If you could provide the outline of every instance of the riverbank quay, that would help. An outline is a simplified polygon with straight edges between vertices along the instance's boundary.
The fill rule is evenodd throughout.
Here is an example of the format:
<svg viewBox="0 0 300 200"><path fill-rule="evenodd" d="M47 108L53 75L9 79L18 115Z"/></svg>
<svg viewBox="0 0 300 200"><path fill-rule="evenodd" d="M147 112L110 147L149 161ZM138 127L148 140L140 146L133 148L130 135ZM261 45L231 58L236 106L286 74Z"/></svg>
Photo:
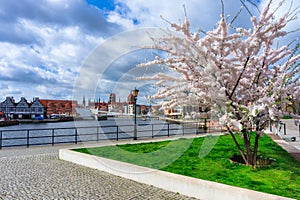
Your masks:
<svg viewBox="0 0 300 200"><path fill-rule="evenodd" d="M0 191L0 199L8 200L13 199L103 199L166 199L178 199L189 200L195 199L148 185L139 183L131 180L126 179L101 171L70 163L65 161L59 160L58 155L59 149L66 148L71 148L107 145L107 141L96 145L95 143L75 145L68 145L48 146L24 148L4 149L0 151L0 180L1 184ZM123 144L127 141L119 141L118 144Z"/></svg>
<svg viewBox="0 0 300 200"><path fill-rule="evenodd" d="M0 127L10 126L19 125L21 123L50 123L67 122L77 120L83 120L80 118L76 119L72 117L64 117L66 118L52 119L44 119L40 120L36 119L22 119L14 120L4 121L0 121Z"/></svg>
<svg viewBox="0 0 300 200"><path fill-rule="evenodd" d="M20 124L19 123L19 121L0 121L0 127L11 126Z"/></svg>
<svg viewBox="0 0 300 200"><path fill-rule="evenodd" d="M20 124L21 123L50 123L65 122L77 120L81 120L81 118L77 119L73 117L61 117L63 118L49 119L51 118L47 119L20 119L18 120Z"/></svg>

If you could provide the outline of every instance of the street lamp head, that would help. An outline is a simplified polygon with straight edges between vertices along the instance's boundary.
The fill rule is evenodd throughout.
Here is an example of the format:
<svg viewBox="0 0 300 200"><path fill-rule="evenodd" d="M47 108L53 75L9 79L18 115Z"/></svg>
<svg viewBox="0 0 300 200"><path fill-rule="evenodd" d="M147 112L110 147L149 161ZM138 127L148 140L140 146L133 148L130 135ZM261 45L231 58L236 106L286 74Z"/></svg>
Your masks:
<svg viewBox="0 0 300 200"><path fill-rule="evenodd" d="M133 91L133 96L136 97L138 96L139 90L135 88Z"/></svg>

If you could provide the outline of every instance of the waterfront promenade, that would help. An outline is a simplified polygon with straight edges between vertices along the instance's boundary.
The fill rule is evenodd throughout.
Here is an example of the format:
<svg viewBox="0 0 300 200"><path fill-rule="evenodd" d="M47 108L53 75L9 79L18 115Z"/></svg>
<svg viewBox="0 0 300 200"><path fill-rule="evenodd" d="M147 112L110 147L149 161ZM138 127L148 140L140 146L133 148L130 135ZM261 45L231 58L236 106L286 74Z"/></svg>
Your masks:
<svg viewBox="0 0 300 200"><path fill-rule="evenodd" d="M100 171L88 168L64 161L58 159L58 151L62 148L69 148L107 145L108 140L97 143L89 143L74 145L76 144L48 146L33 146L29 148L7 148L0 150L0 199L93 199L195 199L147 185L139 183ZM278 137L274 137L274 141L278 143L290 153L300 155L300 139L297 127L293 125L292 121L284 121L287 125L287 130L285 138L296 137L296 142L282 140ZM170 139L163 137L162 138L141 140L135 141L130 140L120 141L111 141L108 143L118 144L155 141ZM186 135L183 137L195 137L195 135Z"/></svg>
<svg viewBox="0 0 300 200"><path fill-rule="evenodd" d="M15 199L104 199L175 199L196 199L160 189L152 186L139 183L103 172L64 161L58 159L58 152L60 148L69 148L83 146L81 145L58 145L56 146L50 146L23 148L7 149L0 150L0 199L8 200Z"/></svg>

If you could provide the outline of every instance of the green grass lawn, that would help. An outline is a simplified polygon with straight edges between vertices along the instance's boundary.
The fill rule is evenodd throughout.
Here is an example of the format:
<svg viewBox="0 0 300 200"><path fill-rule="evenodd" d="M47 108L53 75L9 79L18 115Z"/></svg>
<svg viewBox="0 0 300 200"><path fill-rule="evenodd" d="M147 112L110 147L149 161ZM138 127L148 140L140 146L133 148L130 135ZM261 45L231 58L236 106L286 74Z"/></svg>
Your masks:
<svg viewBox="0 0 300 200"><path fill-rule="evenodd" d="M263 136L260 140L259 147L259 156L275 159L272 165L268 167L259 168L255 170L250 167L231 163L228 158L235 154L239 154L230 135L224 135L226 136L189 139L181 139L173 141L168 141L138 144L132 144L91 148L87 149L85 148L73 150L99 156L126 162L170 172L226 184L268 193L299 199L300 199L300 162L297 161L267 136Z"/></svg>

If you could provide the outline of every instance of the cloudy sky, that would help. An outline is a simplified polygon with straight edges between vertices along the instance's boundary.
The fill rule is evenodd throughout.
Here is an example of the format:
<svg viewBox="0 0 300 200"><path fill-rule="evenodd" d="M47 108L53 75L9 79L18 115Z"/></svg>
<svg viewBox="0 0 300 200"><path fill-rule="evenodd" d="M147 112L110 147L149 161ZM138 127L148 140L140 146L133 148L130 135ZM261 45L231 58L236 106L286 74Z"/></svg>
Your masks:
<svg viewBox="0 0 300 200"><path fill-rule="evenodd" d="M121 101L125 100L131 89L137 87L141 90L140 99L144 99L155 90L149 82L139 82L135 81L136 76L154 72L164 69L137 69L134 65L152 58L155 54L155 50L145 51L133 47L144 43L139 40L141 36L136 30L146 29L155 27L166 28L169 24L162 20L160 16L172 22L176 22L184 17L183 5L185 5L193 30L201 29L206 31L212 29L218 20L221 12L221 3L217 0L153 0L149 1L143 0L21 0L0 0L0 101L4 100L6 96L12 96L18 101L22 96L30 100L34 97L39 97L43 99L76 99L81 101L84 94L87 98L106 100L110 92L115 92ZM224 0L226 14L233 16L237 13L241 6L240 2L236 0ZM244 10L234 25L245 27L249 26L249 14ZM287 28L291 30L299 27L299 19ZM247 3L253 14L257 14L256 8ZM264 0L256 2L261 6L265 4ZM293 6L299 6L299 1L295 0ZM291 38L298 36L300 32L296 32ZM280 1L274 0L275 3Z"/></svg>

